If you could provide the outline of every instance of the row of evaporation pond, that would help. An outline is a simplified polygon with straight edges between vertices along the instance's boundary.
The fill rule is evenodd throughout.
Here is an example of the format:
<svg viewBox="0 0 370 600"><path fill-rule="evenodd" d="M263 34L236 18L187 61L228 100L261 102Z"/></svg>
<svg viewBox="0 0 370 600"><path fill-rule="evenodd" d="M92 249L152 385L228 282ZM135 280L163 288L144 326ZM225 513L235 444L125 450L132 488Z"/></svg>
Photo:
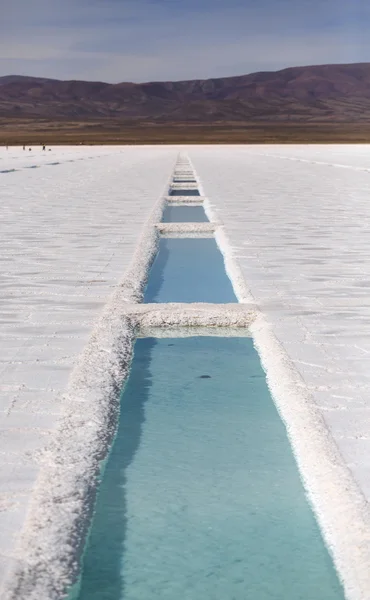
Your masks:
<svg viewBox="0 0 370 600"><path fill-rule="evenodd" d="M102 473L94 517L83 560L81 578L69 598L87 600L344 600L343 591L305 493L286 433L267 386L264 372L248 332L231 336L210 330L208 335L177 337L174 333L162 331L157 337L140 337L136 341L131 373L121 395L121 412L117 435ZM214 238L166 238L161 239L157 257L152 267L144 302L237 302L231 283L226 274L222 257ZM166 222L207 220L202 206L187 202L188 194L199 194L193 172L186 160L177 165L163 218ZM173 203L173 195L182 200Z"/></svg>

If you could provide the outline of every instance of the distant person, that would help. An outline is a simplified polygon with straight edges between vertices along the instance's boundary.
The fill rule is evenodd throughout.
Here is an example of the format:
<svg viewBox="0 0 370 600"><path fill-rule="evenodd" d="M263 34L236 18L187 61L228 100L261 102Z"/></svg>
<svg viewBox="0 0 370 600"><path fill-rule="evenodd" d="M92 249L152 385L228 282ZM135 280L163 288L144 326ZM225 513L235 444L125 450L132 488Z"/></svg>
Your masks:
<svg viewBox="0 0 370 600"><path fill-rule="evenodd" d="M46 146L44 144L42 150L45 151L46 150Z"/></svg>
<svg viewBox="0 0 370 600"><path fill-rule="evenodd" d="M24 152L26 148L24 144L23 147Z"/></svg>

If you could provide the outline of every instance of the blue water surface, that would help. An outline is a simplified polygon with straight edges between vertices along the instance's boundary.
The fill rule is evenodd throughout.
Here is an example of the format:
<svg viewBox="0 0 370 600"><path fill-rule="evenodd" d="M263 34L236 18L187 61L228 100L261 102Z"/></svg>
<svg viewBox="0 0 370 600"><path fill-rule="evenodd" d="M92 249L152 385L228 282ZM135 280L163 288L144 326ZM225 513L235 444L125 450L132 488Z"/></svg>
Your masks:
<svg viewBox="0 0 370 600"><path fill-rule="evenodd" d="M163 213L162 222L207 222L209 221L202 206L173 206L170 204L165 207Z"/></svg>
<svg viewBox="0 0 370 600"><path fill-rule="evenodd" d="M159 251L151 269L143 302L150 303L183 302L196 302L232 303L237 301L231 282L226 274L223 257L214 238L160 238Z"/></svg>
<svg viewBox="0 0 370 600"><path fill-rule="evenodd" d="M131 375L121 397L121 414L118 432L103 476L90 537L84 560L79 600L344 600L343 592L303 489L283 424L272 401L258 356L250 338L189 337L177 339L139 339L136 343Z"/></svg>
<svg viewBox="0 0 370 600"><path fill-rule="evenodd" d="M200 196L200 194L198 190L196 189L171 189L170 194L170 196Z"/></svg>

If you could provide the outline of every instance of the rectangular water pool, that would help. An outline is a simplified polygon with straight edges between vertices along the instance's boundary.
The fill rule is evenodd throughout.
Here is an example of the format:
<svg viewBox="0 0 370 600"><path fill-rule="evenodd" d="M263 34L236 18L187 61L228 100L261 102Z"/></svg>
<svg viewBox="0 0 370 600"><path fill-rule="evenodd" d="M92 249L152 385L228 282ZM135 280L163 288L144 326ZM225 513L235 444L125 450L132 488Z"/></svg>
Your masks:
<svg viewBox="0 0 370 600"><path fill-rule="evenodd" d="M202 206L177 206L167 205L164 210L163 215L162 222L207 222L209 221Z"/></svg>
<svg viewBox="0 0 370 600"><path fill-rule="evenodd" d="M183 302L187 303L194 302L204 302L229 303L237 301L231 282L226 274L223 257L214 238L160 238L159 250L150 272L147 286L144 297L144 302L149 303Z"/></svg>
<svg viewBox="0 0 370 600"><path fill-rule="evenodd" d="M178 189L171 189L169 195L172 196L200 196L199 190L195 189L182 189L184 190Z"/></svg>
<svg viewBox="0 0 370 600"><path fill-rule="evenodd" d="M121 397L121 412L118 432L104 472L89 540L84 559L80 591L72 597L81 600L344 600L343 592L311 509L307 501L283 424L272 401L258 356L250 338L189 337L159 339L149 338L137 340L130 377Z"/></svg>

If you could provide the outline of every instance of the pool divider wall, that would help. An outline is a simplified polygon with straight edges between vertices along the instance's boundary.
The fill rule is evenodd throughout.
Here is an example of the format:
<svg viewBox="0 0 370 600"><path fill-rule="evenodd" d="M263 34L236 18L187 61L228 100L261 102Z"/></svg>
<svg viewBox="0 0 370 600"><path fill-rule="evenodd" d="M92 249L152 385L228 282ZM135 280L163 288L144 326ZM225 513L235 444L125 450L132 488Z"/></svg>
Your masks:
<svg viewBox="0 0 370 600"><path fill-rule="evenodd" d="M165 199L168 203L187 204L193 204L200 205L204 202L205 198L205 197L201 195L202 196L166 196Z"/></svg>
<svg viewBox="0 0 370 600"><path fill-rule="evenodd" d="M130 267L108 302L73 372L63 399L62 414L52 444L41 460L43 464L20 541L13 569L6 581L1 596L2 600L55 600L63 598L68 587L76 581L79 571L81 554L92 513L101 461L106 457L115 432L119 408L119 392L129 372L134 341L138 328L167 327L244 327L247 333L249 327L267 377L268 384L277 407L286 427L305 487L349 600L368 600L370 587L370 555L369 510L341 457L306 386L266 321L256 308L233 254L223 227L219 224L214 235L225 260L225 266L241 304L213 305L172 304L140 305L149 270L157 249L159 235L156 225L161 219L165 198L159 198L146 224ZM214 217L213 206L204 198L204 205L211 221ZM198 205L203 198L196 197Z"/></svg>
<svg viewBox="0 0 370 600"><path fill-rule="evenodd" d="M188 182L184 183L180 182L172 181L170 185L170 189L178 189L191 190L198 189L196 181L192 182Z"/></svg>
<svg viewBox="0 0 370 600"><path fill-rule="evenodd" d="M179 223L175 222L169 223L159 223L155 225L159 233L164 237L168 236L175 237L177 233L180 237L196 237L200 236L205 237L214 237L214 234L217 228L217 224L208 222L183 222Z"/></svg>
<svg viewBox="0 0 370 600"><path fill-rule="evenodd" d="M165 202L172 207L192 207L190 208L197 207L203 207L204 205L204 198L199 201L199 197L194 201L181 201L180 199L179 203L175 198L171 197L172 198Z"/></svg>
<svg viewBox="0 0 370 600"><path fill-rule="evenodd" d="M142 324L138 330L137 335L137 339L152 337L150 338L165 338L171 339L175 338L208 336L224 338L225 337L252 337L251 333L245 326L241 327L236 326L224 327L197 326L193 325L191 327L178 325L169 327ZM253 320L251 316L251 322Z"/></svg>

